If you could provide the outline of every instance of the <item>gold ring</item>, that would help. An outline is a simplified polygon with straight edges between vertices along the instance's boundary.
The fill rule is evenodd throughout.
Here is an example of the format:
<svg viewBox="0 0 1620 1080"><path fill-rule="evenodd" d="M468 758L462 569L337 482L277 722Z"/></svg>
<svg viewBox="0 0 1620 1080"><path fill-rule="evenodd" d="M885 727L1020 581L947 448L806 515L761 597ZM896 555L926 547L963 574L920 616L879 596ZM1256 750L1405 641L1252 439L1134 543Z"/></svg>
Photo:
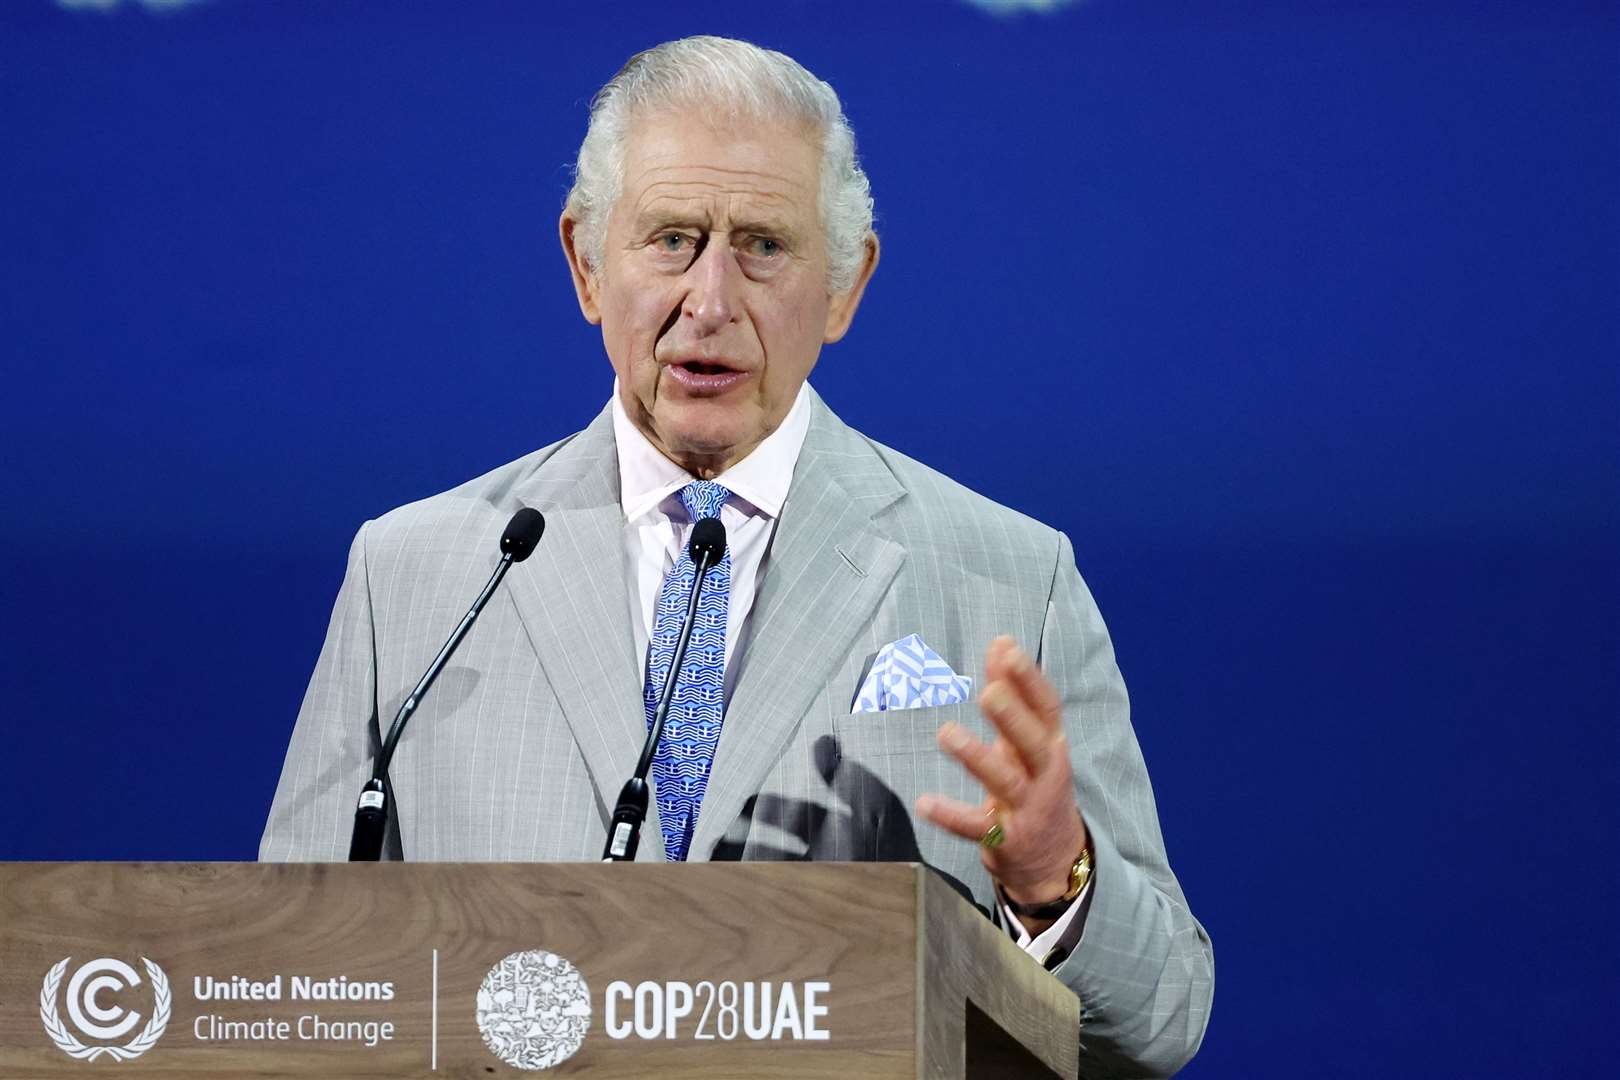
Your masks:
<svg viewBox="0 0 1620 1080"><path fill-rule="evenodd" d="M979 841L980 845L987 849L994 849L1000 846L1005 840L1005 832L1000 822L996 821L991 824Z"/></svg>

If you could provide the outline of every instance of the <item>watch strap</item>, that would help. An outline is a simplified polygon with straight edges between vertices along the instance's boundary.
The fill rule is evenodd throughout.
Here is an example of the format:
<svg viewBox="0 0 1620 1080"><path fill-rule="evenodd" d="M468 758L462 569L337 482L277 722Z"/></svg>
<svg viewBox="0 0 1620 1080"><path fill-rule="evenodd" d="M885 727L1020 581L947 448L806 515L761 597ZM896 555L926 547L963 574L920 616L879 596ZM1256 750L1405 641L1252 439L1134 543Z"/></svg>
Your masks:
<svg viewBox="0 0 1620 1080"><path fill-rule="evenodd" d="M1088 844L1071 867L1068 888L1063 895L1053 900L1037 903L1020 903L1011 899L998 883L997 889L1001 902L1014 914L1020 917L1048 921L1059 919L1090 882L1093 870L1092 854Z"/></svg>

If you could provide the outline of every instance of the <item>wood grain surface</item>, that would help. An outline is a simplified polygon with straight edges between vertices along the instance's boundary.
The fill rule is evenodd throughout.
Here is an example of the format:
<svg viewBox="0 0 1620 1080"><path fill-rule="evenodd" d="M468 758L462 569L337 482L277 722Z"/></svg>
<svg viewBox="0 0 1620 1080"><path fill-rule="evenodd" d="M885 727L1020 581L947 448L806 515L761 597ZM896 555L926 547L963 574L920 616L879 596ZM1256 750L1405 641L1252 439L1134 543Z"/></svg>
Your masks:
<svg viewBox="0 0 1620 1080"><path fill-rule="evenodd" d="M918 1075L933 1080L950 1080L967 1075L979 1080L1007 1077L1038 1079L1053 1075L1068 1080L1078 1077L1080 1001L1067 986L1041 968L937 876L925 872L919 876L919 963L924 971L919 982ZM978 1009L973 1024L967 1002Z"/></svg>
<svg viewBox="0 0 1620 1080"><path fill-rule="evenodd" d="M713 865L0 863L0 1076L44 1079L93 1075L201 1077L480 1077L529 1074L505 1064L486 1047L475 1020L478 987L492 966L512 952L543 949L570 960L590 987L592 1017L583 1046L545 1075L592 1077L746 1078L963 1076L966 1000L1064 1076L1072 1076L1079 1003L938 879L911 864L773 864ZM697 1013L680 1021L675 1038L610 1038L604 1026L604 991L614 983L826 982L825 1041L695 1037ZM166 972L172 1003L167 1029L151 1049L130 1061L76 1061L53 1043L40 1014L46 973L66 959L65 976L101 956L121 960L139 971L147 957ZM222 1021L297 1020L316 1014L327 1024L391 1022L393 1038L365 1041L298 1038L255 1041L199 1038L216 1016ZM154 1013L151 980L102 988L95 1005L141 1013L141 1023L117 1040L95 1040L72 1028L65 977L49 1005L83 1046L127 1045ZM392 1000L291 1000L292 976L394 984ZM267 980L282 976L281 1000L199 1000L196 978Z"/></svg>

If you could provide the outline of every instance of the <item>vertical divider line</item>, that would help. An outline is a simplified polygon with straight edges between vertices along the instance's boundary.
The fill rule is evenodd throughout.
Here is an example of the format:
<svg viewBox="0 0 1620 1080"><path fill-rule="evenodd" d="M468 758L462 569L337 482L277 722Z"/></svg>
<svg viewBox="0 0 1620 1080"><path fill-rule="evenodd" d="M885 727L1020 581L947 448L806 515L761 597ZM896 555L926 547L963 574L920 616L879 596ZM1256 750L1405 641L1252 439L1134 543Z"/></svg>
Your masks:
<svg viewBox="0 0 1620 1080"><path fill-rule="evenodd" d="M432 989L431 993L432 1007L431 1032L431 1070L437 1071L438 1006L438 951L435 947L432 951Z"/></svg>

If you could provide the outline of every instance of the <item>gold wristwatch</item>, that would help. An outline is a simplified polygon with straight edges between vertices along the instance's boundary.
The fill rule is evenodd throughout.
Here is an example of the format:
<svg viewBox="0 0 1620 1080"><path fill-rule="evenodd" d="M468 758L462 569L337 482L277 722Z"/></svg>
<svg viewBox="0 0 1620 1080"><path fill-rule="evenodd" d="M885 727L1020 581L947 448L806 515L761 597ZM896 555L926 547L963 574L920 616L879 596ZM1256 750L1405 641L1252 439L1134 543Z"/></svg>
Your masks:
<svg viewBox="0 0 1620 1080"><path fill-rule="evenodd" d="M1068 888L1062 896L1054 900L1033 904L1022 904L1011 899L998 884L1001 902L1018 917L1042 920L1055 920L1062 916L1091 880L1093 868L1092 854L1089 843L1073 864L1070 871Z"/></svg>

